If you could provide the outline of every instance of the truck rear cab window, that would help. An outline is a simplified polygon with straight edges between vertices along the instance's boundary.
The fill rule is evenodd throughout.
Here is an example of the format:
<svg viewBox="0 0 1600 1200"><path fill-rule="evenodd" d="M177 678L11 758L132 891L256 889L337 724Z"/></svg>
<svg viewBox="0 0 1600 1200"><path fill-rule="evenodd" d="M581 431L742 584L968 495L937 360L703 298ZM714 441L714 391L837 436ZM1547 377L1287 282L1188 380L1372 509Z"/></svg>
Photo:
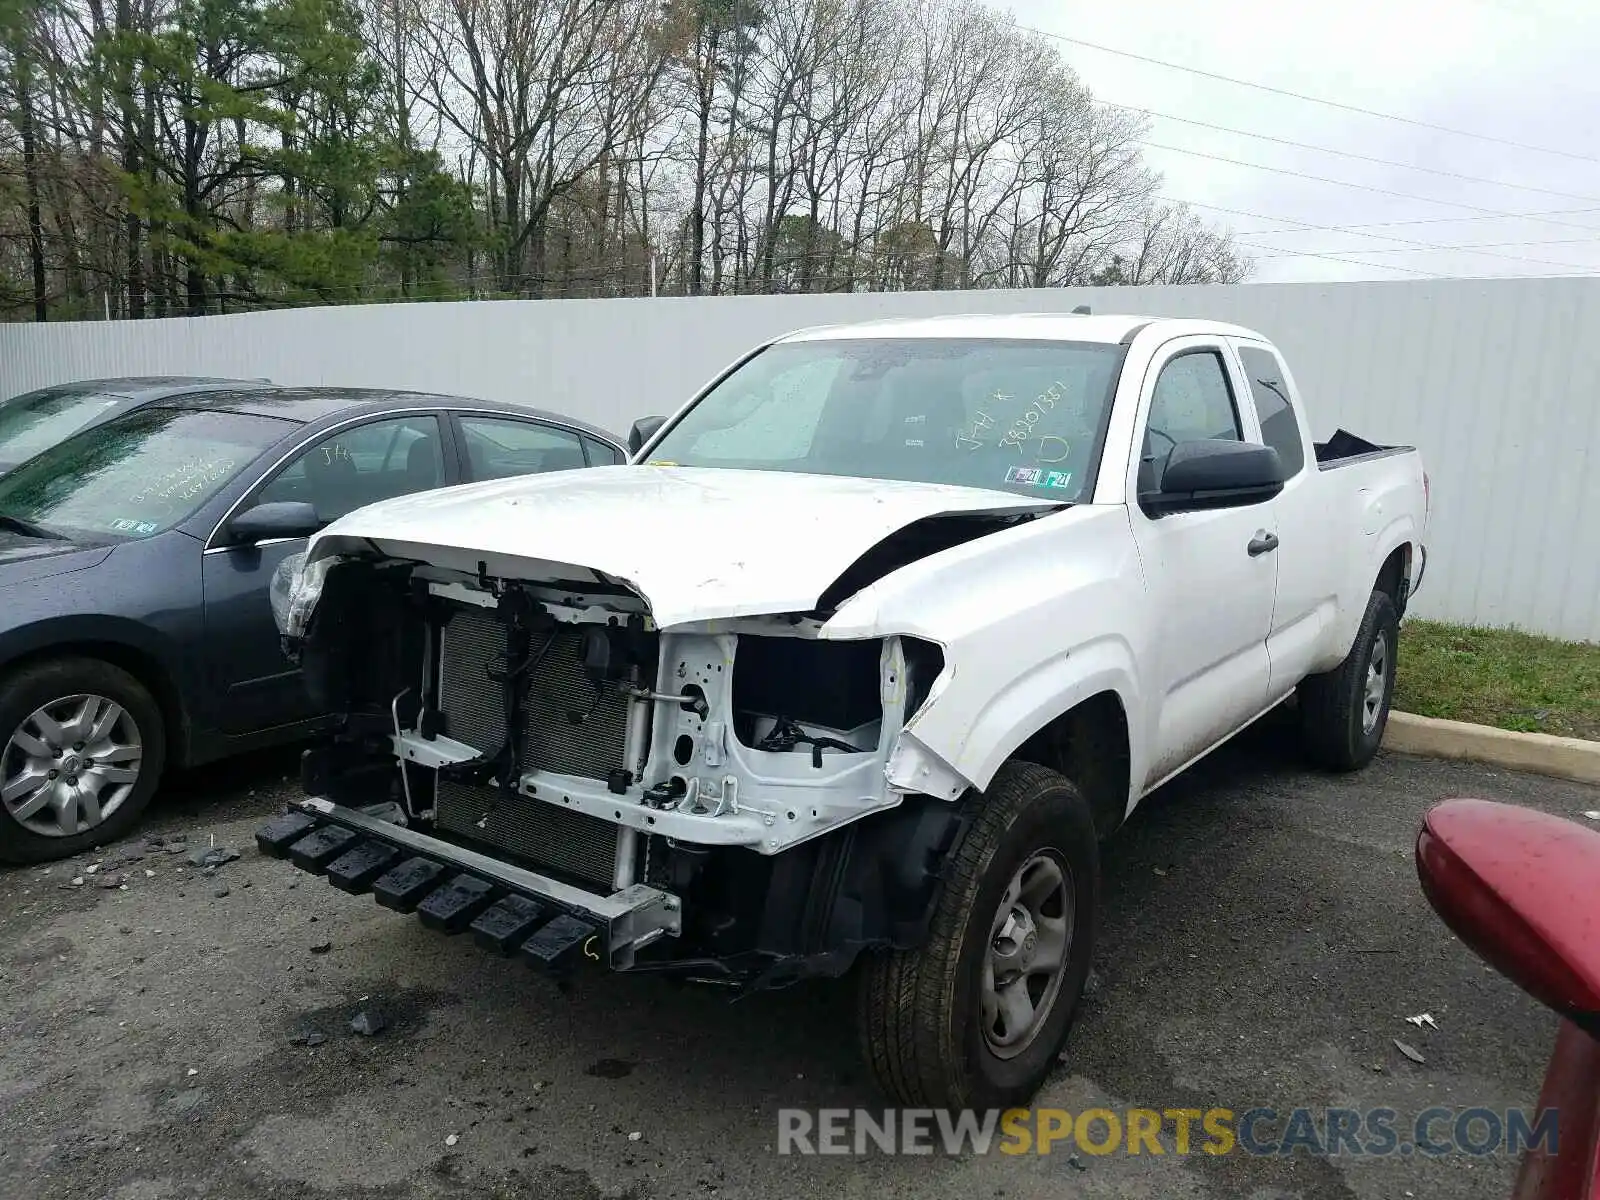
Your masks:
<svg viewBox="0 0 1600 1200"><path fill-rule="evenodd" d="M1278 452L1286 478L1293 478L1304 466L1304 447L1302 433L1297 421L1280 361L1271 351L1258 347L1240 347L1239 354L1247 377L1262 430L1263 441Z"/></svg>

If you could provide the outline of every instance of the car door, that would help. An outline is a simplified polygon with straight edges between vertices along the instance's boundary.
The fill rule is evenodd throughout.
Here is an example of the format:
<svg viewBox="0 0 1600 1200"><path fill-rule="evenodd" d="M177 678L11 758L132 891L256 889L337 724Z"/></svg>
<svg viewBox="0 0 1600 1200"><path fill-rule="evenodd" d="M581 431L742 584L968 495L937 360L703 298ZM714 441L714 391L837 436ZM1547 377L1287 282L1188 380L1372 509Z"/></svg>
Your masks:
<svg viewBox="0 0 1600 1200"><path fill-rule="evenodd" d="M229 734L243 734L309 719L313 714L298 669L283 655L268 595L273 574L287 557L306 548L305 538L272 539L249 545L227 545L224 520L204 553L202 570L210 673L222 709L219 723ZM254 505L279 501L311 502L323 523L374 501L425 490L458 481L444 451L442 417L435 411L415 411L372 417L311 435L265 474L232 511L239 512Z"/></svg>
<svg viewBox="0 0 1600 1200"><path fill-rule="evenodd" d="M1325 630L1336 620L1338 586L1345 563L1326 543L1325 532L1331 525L1312 450L1296 412L1292 379L1278 354L1264 342L1234 341L1263 441L1277 450L1286 475L1285 488L1272 503L1280 541L1276 552L1278 580L1268 645L1271 674L1270 691L1274 697L1287 694L1312 667L1314 657L1323 646Z"/></svg>
<svg viewBox="0 0 1600 1200"><path fill-rule="evenodd" d="M1151 516L1134 501L1127 509L1158 619L1150 666L1148 727L1157 732L1145 786L1153 786L1260 713L1267 703L1270 673L1266 643L1271 624L1277 571L1275 554L1262 551L1274 534L1271 506L1262 504ZM1129 496L1158 489L1166 458L1176 443L1206 439L1259 440L1248 407L1239 403L1240 381L1229 349L1216 339L1186 338L1169 343L1156 357L1144 381L1139 429L1140 457L1130 471Z"/></svg>
<svg viewBox="0 0 1600 1200"><path fill-rule="evenodd" d="M581 468L590 464L578 432L529 417L522 417L511 414L458 412L453 414L462 450L464 477L471 482Z"/></svg>

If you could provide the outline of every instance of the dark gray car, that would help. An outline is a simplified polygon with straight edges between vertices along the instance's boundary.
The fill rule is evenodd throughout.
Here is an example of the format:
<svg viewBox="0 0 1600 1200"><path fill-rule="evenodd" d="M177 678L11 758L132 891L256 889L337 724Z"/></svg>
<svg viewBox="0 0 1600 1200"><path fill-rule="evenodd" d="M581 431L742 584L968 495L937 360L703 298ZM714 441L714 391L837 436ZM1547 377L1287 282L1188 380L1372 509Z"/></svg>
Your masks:
<svg viewBox="0 0 1600 1200"><path fill-rule="evenodd" d="M272 381L180 376L156 376L84 380L47 387L12 397L0 404L0 474L80 430L103 422L141 405L190 392L228 387L239 389L269 386Z"/></svg>
<svg viewBox="0 0 1600 1200"><path fill-rule="evenodd" d="M348 389L245 388L188 394L154 402L74 434L0 478L0 858L12 861L54 860L131 829L168 764L189 765L311 733L318 724L297 670L283 655L269 601L273 573L319 526L368 502L462 482L624 461L626 452L602 429L530 409L445 396Z"/></svg>

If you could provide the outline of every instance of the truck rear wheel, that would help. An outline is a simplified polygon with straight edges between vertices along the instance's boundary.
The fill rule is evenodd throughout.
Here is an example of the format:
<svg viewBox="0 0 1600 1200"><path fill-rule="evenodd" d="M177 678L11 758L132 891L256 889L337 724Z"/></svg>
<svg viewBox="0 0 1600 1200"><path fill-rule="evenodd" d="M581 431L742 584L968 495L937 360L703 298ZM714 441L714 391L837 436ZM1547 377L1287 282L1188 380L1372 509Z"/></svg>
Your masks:
<svg viewBox="0 0 1600 1200"><path fill-rule="evenodd" d="M1308 756L1318 765L1330 770L1345 772L1360 769L1372 761L1382 741L1393 695L1398 645L1399 619L1394 600L1386 591L1373 591L1354 642L1345 659L1333 670L1307 678L1298 689L1302 744Z"/></svg>
<svg viewBox="0 0 1600 1200"><path fill-rule="evenodd" d="M866 1061L882 1090L904 1105L957 1108L1007 1107L1027 1103L1042 1085L1064 1045L1090 970L1098 909L1099 875L1098 846L1089 804L1071 781L1041 766L1016 761L1003 767L985 793L968 795L972 822L949 862L926 942L917 949L876 954L863 963L857 1027Z"/></svg>

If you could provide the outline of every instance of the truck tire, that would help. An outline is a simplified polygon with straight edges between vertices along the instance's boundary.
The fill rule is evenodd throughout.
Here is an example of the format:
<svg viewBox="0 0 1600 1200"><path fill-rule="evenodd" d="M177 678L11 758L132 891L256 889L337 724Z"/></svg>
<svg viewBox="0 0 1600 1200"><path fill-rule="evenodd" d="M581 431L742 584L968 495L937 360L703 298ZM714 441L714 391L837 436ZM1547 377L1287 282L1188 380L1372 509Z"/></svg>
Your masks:
<svg viewBox="0 0 1600 1200"><path fill-rule="evenodd" d="M159 783L165 760L165 734L161 710L147 689L129 673L109 663L84 657L35 662L0 681L0 861L23 863L54 861L118 838L134 827Z"/></svg>
<svg viewBox="0 0 1600 1200"><path fill-rule="evenodd" d="M1077 1011L1090 968L1098 913L1099 873L1098 843L1089 804L1071 780L1032 763L1012 762L1001 768L985 793L968 795L971 824L948 861L925 944L915 949L874 954L863 963L857 1027L865 1059L882 1090L904 1106L1001 1108L1025 1104L1037 1091L1056 1062Z"/></svg>
<svg viewBox="0 0 1600 1200"><path fill-rule="evenodd" d="M1308 757L1320 767L1346 773L1366 766L1374 757L1383 739L1394 689L1400 619L1393 599L1386 591L1373 591L1353 645L1344 660L1333 670L1306 678L1298 687L1301 740Z"/></svg>

